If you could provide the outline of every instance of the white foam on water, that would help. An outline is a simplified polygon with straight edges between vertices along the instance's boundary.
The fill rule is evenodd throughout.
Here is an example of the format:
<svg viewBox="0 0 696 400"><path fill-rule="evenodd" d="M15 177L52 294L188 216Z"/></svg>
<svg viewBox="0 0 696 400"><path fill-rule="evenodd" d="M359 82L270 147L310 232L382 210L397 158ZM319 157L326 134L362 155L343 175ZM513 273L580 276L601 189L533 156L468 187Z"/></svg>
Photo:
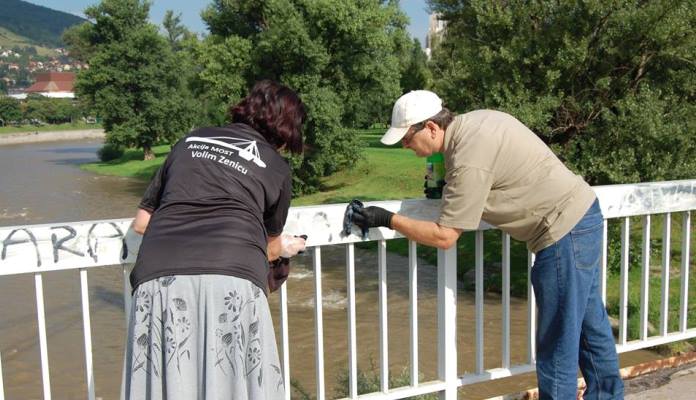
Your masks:
<svg viewBox="0 0 696 400"><path fill-rule="evenodd" d="M332 290L325 295L322 300L324 308L333 309L345 309L347 305L347 297L343 293L336 290Z"/></svg>
<svg viewBox="0 0 696 400"><path fill-rule="evenodd" d="M323 309L327 309L336 310L345 309L347 305L347 298L342 292L335 290L331 290L325 294L322 299ZM314 308L315 304L314 297L310 297L304 300L300 301L299 300L296 304L301 307L306 308Z"/></svg>
<svg viewBox="0 0 696 400"><path fill-rule="evenodd" d="M28 214L27 208L22 208L22 212L12 213L8 211L10 210L6 209L2 209L0 212L0 219L11 219L20 217L21 218L25 218Z"/></svg>
<svg viewBox="0 0 696 400"><path fill-rule="evenodd" d="M300 280L304 279L311 278L314 276L314 272L312 270L304 269L297 270L297 269L293 270L291 266L291 270L289 279L296 280Z"/></svg>

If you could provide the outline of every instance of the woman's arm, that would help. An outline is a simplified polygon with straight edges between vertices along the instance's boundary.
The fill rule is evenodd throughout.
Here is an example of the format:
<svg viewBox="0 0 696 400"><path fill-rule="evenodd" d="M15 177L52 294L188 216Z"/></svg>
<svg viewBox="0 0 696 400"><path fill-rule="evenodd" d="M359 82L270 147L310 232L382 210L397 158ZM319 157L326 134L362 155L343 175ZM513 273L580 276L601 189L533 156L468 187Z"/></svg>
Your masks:
<svg viewBox="0 0 696 400"><path fill-rule="evenodd" d="M144 234L149 223L152 213L149 211L142 209L138 209L135 219L133 221L132 226L134 231L142 236Z"/></svg>
<svg viewBox="0 0 696 400"><path fill-rule="evenodd" d="M268 260L271 261L275 260L279 258L281 254L281 235L276 236L269 236L268 239L267 252Z"/></svg>

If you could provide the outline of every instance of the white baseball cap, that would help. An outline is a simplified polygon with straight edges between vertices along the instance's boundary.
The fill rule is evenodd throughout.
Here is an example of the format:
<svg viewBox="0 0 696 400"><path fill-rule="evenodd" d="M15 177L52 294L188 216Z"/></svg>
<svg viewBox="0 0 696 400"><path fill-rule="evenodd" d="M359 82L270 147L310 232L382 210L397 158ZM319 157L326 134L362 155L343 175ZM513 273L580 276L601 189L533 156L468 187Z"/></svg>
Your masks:
<svg viewBox="0 0 696 400"><path fill-rule="evenodd" d="M398 142L404 137L410 126L426 120L434 116L443 109L442 105L442 101L435 93L425 90L415 90L403 95L395 102L392 113L391 126L383 136L380 141L386 145L392 145Z"/></svg>

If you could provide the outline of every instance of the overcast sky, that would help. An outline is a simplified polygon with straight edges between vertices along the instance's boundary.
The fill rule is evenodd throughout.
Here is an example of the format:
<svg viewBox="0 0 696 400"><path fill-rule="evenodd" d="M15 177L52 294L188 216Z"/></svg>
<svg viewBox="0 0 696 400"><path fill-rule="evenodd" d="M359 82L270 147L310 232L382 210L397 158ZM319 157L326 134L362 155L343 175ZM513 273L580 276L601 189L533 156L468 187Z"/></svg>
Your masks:
<svg viewBox="0 0 696 400"><path fill-rule="evenodd" d="M198 33L202 33L206 32L206 27L200 17L200 12L211 2L208 0L153 0L150 15L152 22L161 25L162 20L166 11L171 9L177 13L182 13L182 23L190 29ZM412 37L418 38L423 46L428 27L428 14L426 10L426 0L400 0L401 7L409 17L411 21L408 30ZM83 16L83 10L90 5L98 3L98 0L29 0L29 2L35 4L81 16Z"/></svg>

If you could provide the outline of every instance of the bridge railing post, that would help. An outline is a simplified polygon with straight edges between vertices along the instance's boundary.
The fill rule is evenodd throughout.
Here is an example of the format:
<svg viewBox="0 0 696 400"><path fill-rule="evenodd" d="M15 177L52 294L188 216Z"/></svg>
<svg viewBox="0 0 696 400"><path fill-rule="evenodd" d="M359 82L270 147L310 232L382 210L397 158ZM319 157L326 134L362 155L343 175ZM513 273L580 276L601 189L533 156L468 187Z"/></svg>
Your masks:
<svg viewBox="0 0 696 400"><path fill-rule="evenodd" d="M438 374L439 380L445 382L446 386L439 396L441 400L455 400L457 396L457 363L456 330L456 310L457 276L456 245L446 250L438 249Z"/></svg>

